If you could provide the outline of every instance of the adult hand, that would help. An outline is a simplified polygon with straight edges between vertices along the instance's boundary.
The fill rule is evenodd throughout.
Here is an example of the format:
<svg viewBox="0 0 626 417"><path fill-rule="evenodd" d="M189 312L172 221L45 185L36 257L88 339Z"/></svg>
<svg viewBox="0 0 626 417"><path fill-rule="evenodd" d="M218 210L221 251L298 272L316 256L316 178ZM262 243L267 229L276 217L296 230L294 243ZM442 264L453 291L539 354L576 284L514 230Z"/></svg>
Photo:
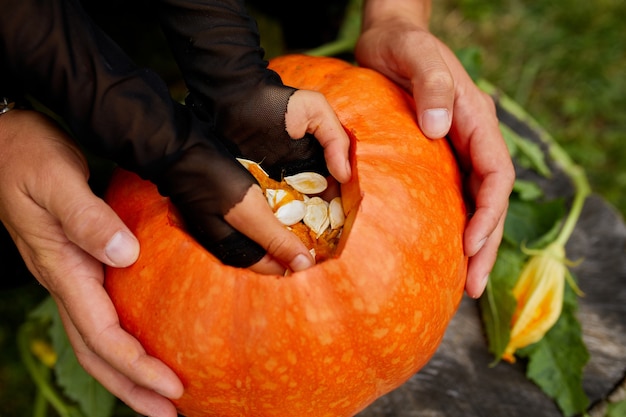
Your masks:
<svg viewBox="0 0 626 417"><path fill-rule="evenodd" d="M174 417L178 414L168 398L176 398L182 395L183 387L176 375L161 361L148 355L137 340L121 328L113 305L103 287L103 263L113 267L124 267L133 263L139 254L139 244L133 235L108 205L92 193L87 182L88 172L86 163L81 153L58 126L46 117L36 112L23 110L13 110L0 117L0 217L16 244L29 269L40 283L50 292L57 305L71 344L81 365L105 387L140 414L153 416Z"/></svg>
<svg viewBox="0 0 626 417"><path fill-rule="evenodd" d="M476 298L482 294L495 261L502 236L508 201L515 175L511 159L500 132L493 100L476 86L452 51L427 30L430 11L430 1L410 0L383 1L370 0L365 3L363 30L355 51L357 60L361 65L378 70L413 94L416 101L416 112L417 120L425 135L432 139L448 136L457 153L461 167L467 175L467 187L474 201L474 208L464 234L464 246L466 255L470 257L466 285L467 294Z"/></svg>

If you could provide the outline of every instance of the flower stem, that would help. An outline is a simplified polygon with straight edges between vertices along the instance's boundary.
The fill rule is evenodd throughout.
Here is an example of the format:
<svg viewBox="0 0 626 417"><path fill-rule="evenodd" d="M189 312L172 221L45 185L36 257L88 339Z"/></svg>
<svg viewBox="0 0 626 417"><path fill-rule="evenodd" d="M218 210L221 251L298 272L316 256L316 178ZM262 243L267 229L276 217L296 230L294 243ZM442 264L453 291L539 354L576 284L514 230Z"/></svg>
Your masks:
<svg viewBox="0 0 626 417"><path fill-rule="evenodd" d="M37 363L30 351L29 344L36 329L34 322L27 322L21 326L18 332L18 346L20 355L23 362L31 377L37 386L39 393L45 400L51 404L58 414L62 417L71 417L72 413L69 406L67 406L61 397L51 385L49 378L49 372L42 370L42 365ZM41 411L41 404L35 406L39 414Z"/></svg>
<svg viewBox="0 0 626 417"><path fill-rule="evenodd" d="M349 0L346 6L342 23L336 38L329 42L304 52L305 54L315 56L335 56L341 54L352 53L356 44L361 31L362 9L363 0Z"/></svg>
<svg viewBox="0 0 626 417"><path fill-rule="evenodd" d="M33 412L32 417L47 417L47 411L48 403L44 395L41 390L37 390L36 396L33 407Z"/></svg>
<svg viewBox="0 0 626 417"><path fill-rule="evenodd" d="M337 39L310 50L306 51L306 55L319 56L333 56L341 54L350 52L354 49L355 43L355 39Z"/></svg>
<svg viewBox="0 0 626 417"><path fill-rule="evenodd" d="M591 192L590 186L586 177L584 170L573 162L568 154L563 150L552 136L538 124L536 120L526 113L520 106L505 95L501 94L494 85L483 79L479 79L476 84L491 96L497 97L503 107L536 132L539 138L548 148L548 154L552 159L564 172L571 180L575 189L575 195L573 200L571 209L557 237L555 242L564 246L571 235L580 216L584 202Z"/></svg>
<svg viewBox="0 0 626 417"><path fill-rule="evenodd" d="M585 201L591 192L590 186L584 171L579 165L574 164L567 153L552 140L550 140L548 150L551 157L572 180L575 190L575 194L570 211L554 243L565 246L573 231L580 216Z"/></svg>
<svg viewBox="0 0 626 417"><path fill-rule="evenodd" d="M574 165L570 167L569 174L574 184L576 191L570 211L555 241L557 243L564 246L567 242L573 231L580 216L585 200L590 193L590 188L583 170L578 166Z"/></svg>

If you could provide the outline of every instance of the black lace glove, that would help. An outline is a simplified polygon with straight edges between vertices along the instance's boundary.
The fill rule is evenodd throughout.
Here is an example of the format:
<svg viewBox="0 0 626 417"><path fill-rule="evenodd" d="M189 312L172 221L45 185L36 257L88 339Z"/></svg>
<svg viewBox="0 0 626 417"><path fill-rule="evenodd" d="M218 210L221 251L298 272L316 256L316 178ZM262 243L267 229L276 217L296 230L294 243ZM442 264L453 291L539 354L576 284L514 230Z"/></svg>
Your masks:
<svg viewBox="0 0 626 417"><path fill-rule="evenodd" d="M289 99L296 89L284 85L276 73L268 69L260 43L256 24L246 11L243 0L203 0L159 0L158 14L161 24L190 91L187 102L198 116L204 120L214 123L225 144L233 154L259 162L273 179L303 171L314 171L328 175L322 147L312 135L307 135L303 138L291 138L286 130L285 115Z"/></svg>
<svg viewBox="0 0 626 417"><path fill-rule="evenodd" d="M222 217L242 198L255 181L224 147L211 130L211 124L200 120L186 107L173 101L165 84L153 72L137 68L117 46L93 24L76 0L3 0L0 6L0 78L5 84L9 80L13 91L28 92L65 119L74 135L99 155L113 160L123 167L157 184L160 192L169 197L180 210L192 234L209 250L226 263L237 266L249 266L266 254L262 248L230 227Z"/></svg>

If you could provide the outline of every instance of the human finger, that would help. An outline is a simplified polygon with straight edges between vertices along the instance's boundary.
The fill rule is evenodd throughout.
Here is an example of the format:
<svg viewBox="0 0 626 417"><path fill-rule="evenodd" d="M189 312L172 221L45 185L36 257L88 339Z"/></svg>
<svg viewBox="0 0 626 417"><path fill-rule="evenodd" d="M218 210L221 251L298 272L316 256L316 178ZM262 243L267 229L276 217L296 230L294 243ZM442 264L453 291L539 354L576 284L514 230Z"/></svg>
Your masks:
<svg viewBox="0 0 626 417"><path fill-rule="evenodd" d="M482 245L495 229L507 211L509 198L515 179L515 172L510 155L501 134L495 113L488 108L482 110L478 104L473 104L468 100L465 105L459 104L456 114L457 116L449 136L456 150L461 167L469 173L466 186L472 199L473 211L472 216L467 226L465 236L465 248L467 256L472 256L478 252ZM472 108L478 110L472 118Z"/></svg>
<svg viewBox="0 0 626 417"><path fill-rule="evenodd" d="M130 231L108 205L94 194L87 181L89 173L85 159L81 152L60 127L50 119L34 112L22 112L14 120L20 124L13 134L22 139L10 149L20 149L17 144L24 149L16 154L15 159L22 156L25 150L29 152L28 165L22 164L16 168L21 171L15 174L15 178L23 178L22 188L29 198L60 222L67 237L100 261L112 266L127 266L136 260L139 250L139 244ZM29 165L38 169L28 169Z"/></svg>
<svg viewBox="0 0 626 417"><path fill-rule="evenodd" d="M494 230L486 239L477 253L469 258L465 290L468 295L473 298L479 298L483 293L488 281L490 273L495 263L503 232L505 218L503 215Z"/></svg>
<svg viewBox="0 0 626 417"><path fill-rule="evenodd" d="M417 32L413 41L409 38L403 42L412 44L406 46L406 57L402 58L411 82L412 93L415 100L417 120L420 127L424 134L431 139L444 138L450 129L453 118L455 91L455 80L440 51L438 42L431 36L419 36L422 32Z"/></svg>
<svg viewBox="0 0 626 417"><path fill-rule="evenodd" d="M350 179L351 173L349 158L350 139L341 124L335 112L322 94L317 92L306 90L296 90L289 100L285 120L287 131L292 138L301 138L307 133L314 135L324 149L324 154L329 171L338 182L345 183Z"/></svg>
<svg viewBox="0 0 626 417"><path fill-rule="evenodd" d="M152 389L139 385L113 367L88 348L63 305L57 302L61 318L69 340L80 364L88 373L96 378L104 387L136 412L142 415L158 417L177 417L177 412L173 404L163 395Z"/></svg>
<svg viewBox="0 0 626 417"><path fill-rule="evenodd" d="M262 246L267 252L267 256L257 263L252 269L259 272L272 273L281 273L287 269L294 271L301 271L315 264L314 259L306 247L295 234L289 231L275 216L269 207L265 198L259 186L255 185L247 192L242 201L235 206L225 215L225 219L230 225Z"/></svg>
<svg viewBox="0 0 626 417"><path fill-rule="evenodd" d="M63 262L64 268L48 269L54 273L71 267L72 275L63 277L48 278L49 289L57 302L60 311L66 312L67 318L80 337L80 341L75 348L79 348L76 353L79 361L85 359L89 365L89 358L97 357L109 366L136 384L170 398L176 398L182 395L182 384L172 370L159 360L148 355L136 339L121 328L115 307L102 285L103 278L102 265L75 245L67 247L63 256L70 260ZM102 374L91 374L105 384L112 384L105 378L111 375L110 371ZM100 364L95 370L104 370Z"/></svg>
<svg viewBox="0 0 626 417"><path fill-rule="evenodd" d="M62 188L50 195L47 209L60 221L65 233L70 240L100 261L113 267L125 267L131 265L137 258L139 254L139 243L133 234L112 209L101 199L93 194L86 181L76 177L67 175Z"/></svg>
<svg viewBox="0 0 626 417"><path fill-rule="evenodd" d="M479 157L474 157L474 161L478 164L470 174L467 186L469 193L473 198L471 216L464 233L464 250L469 259L469 263L466 286L466 293L475 298L479 297L484 290L488 275L495 262L498 250L502 237L505 219L508 208L508 200L514 179L514 172L512 168L508 169L507 158L499 157L497 153L488 157L489 163L481 162Z"/></svg>
<svg viewBox="0 0 626 417"><path fill-rule="evenodd" d="M444 137L449 130L453 119L455 92L455 79L443 53L441 43L429 32L418 26L400 27L384 27L374 28L362 34L355 49L356 57L360 64L376 69L414 95L418 124L426 136L433 139Z"/></svg>
<svg viewBox="0 0 626 417"><path fill-rule="evenodd" d="M513 181L507 173L503 173L499 171L493 171L485 175L484 179L475 179L480 175L476 173L471 173L468 187L473 198L472 215L466 227L464 242L466 254L473 257L480 249L486 240L496 228L506 214L508 207L508 197L511 191Z"/></svg>

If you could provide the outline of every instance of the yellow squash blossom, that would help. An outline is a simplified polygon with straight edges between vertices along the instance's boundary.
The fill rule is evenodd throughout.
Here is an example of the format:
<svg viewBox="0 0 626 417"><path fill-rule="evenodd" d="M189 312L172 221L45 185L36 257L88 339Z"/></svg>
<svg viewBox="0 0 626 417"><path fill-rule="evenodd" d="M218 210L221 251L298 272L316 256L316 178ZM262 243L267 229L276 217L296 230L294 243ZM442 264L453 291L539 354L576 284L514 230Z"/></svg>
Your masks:
<svg viewBox="0 0 626 417"><path fill-rule="evenodd" d="M564 288L567 272L564 246L554 243L545 249L535 252L524 267L518 280L513 290L513 294L517 302L517 306L512 318L510 339L502 358L510 362L515 362L514 354L516 350L539 341L556 322L560 316L563 304Z"/></svg>
<svg viewBox="0 0 626 417"><path fill-rule="evenodd" d="M31 343L30 348L32 353L45 365L50 368L54 366L57 360L57 354L51 345L51 344L46 341L39 339L34 339Z"/></svg>
<svg viewBox="0 0 626 417"><path fill-rule="evenodd" d="M516 361L514 355L517 350L539 341L550 329L557 322L562 310L565 286L566 280L577 295L582 296L583 294L574 281L567 268L573 264L566 259L565 245L572 233L582 210L583 204L590 191L589 185L581 168L568 162L565 154L561 154L558 147L553 150L555 159L563 164L562 168L569 173L574 183L576 191L570 212L565 220L559 233L555 240L545 248L541 250L524 250L531 256L525 265L513 289L513 295L517 303L511 322L511 329L509 342L503 353L502 358L510 362Z"/></svg>

